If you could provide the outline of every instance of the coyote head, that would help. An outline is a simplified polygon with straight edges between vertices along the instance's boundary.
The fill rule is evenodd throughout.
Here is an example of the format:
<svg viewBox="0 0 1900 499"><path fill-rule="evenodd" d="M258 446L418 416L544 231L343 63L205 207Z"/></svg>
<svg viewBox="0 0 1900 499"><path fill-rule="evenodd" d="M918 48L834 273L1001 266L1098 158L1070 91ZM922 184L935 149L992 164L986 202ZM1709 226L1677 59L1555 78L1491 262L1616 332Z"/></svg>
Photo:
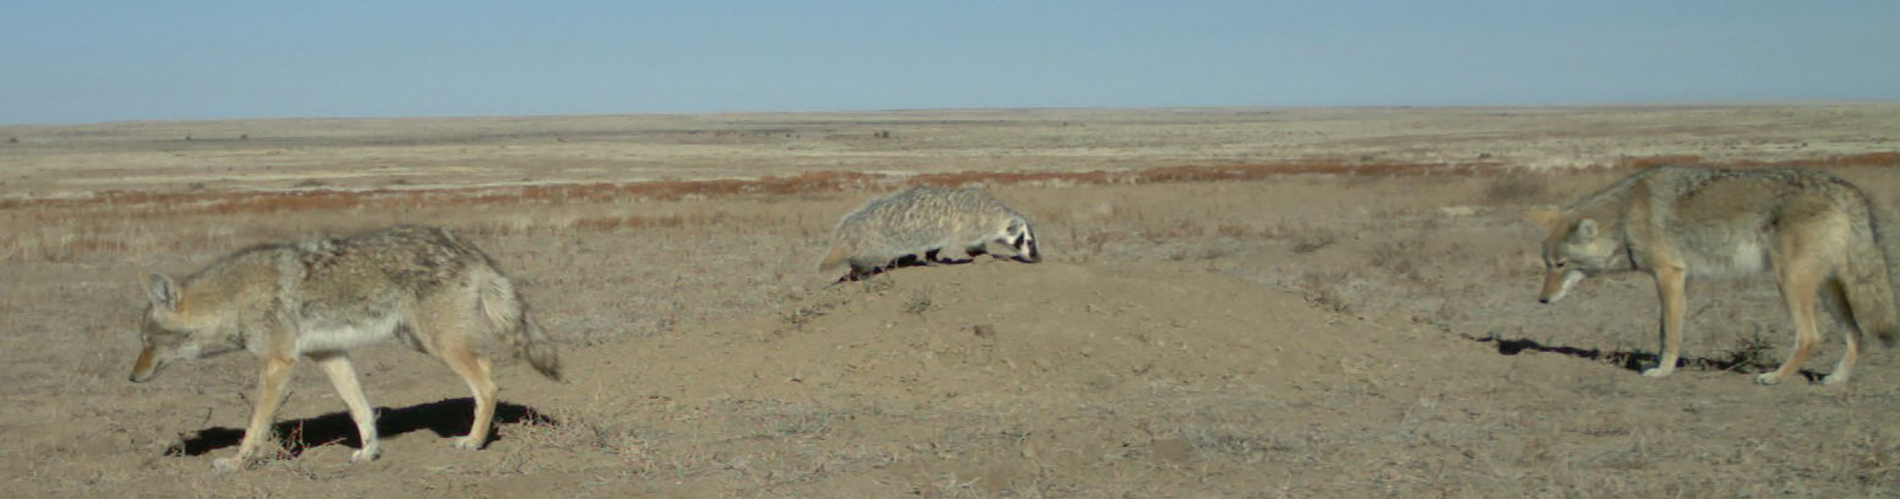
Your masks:
<svg viewBox="0 0 1900 499"><path fill-rule="evenodd" d="M1013 218L996 242L1012 247L1016 253L1015 259L1027 263L1038 263L1041 259L1033 229L1027 220L1020 218Z"/></svg>
<svg viewBox="0 0 1900 499"><path fill-rule="evenodd" d="M207 341L219 333L219 325L191 316L179 287L171 278L153 273L146 278L146 290L151 302L142 317L140 331L143 347L130 376L131 382L143 382L149 380L171 361L181 359L193 359L237 349L236 341Z"/></svg>
<svg viewBox="0 0 1900 499"><path fill-rule="evenodd" d="M1565 215L1551 210L1532 210L1526 216L1548 229L1549 234L1542 244L1541 256L1547 271L1539 299L1540 303L1554 303L1564 298L1575 285L1586 277L1614 269L1621 245L1615 237L1606 237L1596 220Z"/></svg>

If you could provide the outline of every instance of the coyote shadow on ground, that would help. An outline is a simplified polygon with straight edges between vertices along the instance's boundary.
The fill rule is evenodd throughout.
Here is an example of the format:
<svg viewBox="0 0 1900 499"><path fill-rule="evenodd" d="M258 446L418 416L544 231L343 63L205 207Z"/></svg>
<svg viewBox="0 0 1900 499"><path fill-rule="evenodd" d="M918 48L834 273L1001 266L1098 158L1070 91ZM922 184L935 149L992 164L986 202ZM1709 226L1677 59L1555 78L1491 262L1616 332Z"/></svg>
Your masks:
<svg viewBox="0 0 1900 499"><path fill-rule="evenodd" d="M378 434L382 438L428 429L443 438L466 434L473 422L473 398L460 398L428 403L397 409L379 407L374 409ZM311 418L279 422L273 425L273 433L292 458L311 448L340 443L361 449L361 443L354 423L347 412L339 411ZM200 456L219 449L239 445L245 429L217 427L200 430L193 435L183 436L163 453L168 456ZM558 425L558 421L530 407L498 401L493 420L494 425L515 424ZM491 433L491 441L500 439L499 435Z"/></svg>
<svg viewBox="0 0 1900 499"><path fill-rule="evenodd" d="M1509 356L1528 351L1559 354L1619 366L1625 370L1640 372L1654 365L1658 360L1658 354L1625 350L1605 351L1598 349L1587 349L1565 346L1551 346L1526 338L1510 339L1495 337L1478 337L1463 335L1464 339L1482 343L1494 343L1499 354ZM1676 366L1680 369L1733 372L1741 374L1765 373L1779 367L1759 349L1740 349L1729 353L1726 358L1681 356ZM1810 382L1818 382L1822 374L1802 368L1799 373Z"/></svg>

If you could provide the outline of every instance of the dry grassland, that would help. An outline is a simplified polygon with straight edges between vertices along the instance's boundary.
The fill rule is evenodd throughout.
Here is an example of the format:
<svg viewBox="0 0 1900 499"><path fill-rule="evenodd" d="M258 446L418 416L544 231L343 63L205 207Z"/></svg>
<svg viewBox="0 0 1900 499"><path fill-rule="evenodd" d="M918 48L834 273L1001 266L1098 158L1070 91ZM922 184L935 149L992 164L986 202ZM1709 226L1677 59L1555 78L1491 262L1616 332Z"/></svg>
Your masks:
<svg viewBox="0 0 1900 499"><path fill-rule="evenodd" d="M1656 298L1640 275L1591 280L1559 307L1537 305L1536 230L1518 216L1525 207L1565 202L1638 168L1662 162L1819 166L1861 184L1890 213L1900 180L1900 104L1766 106L1354 109L1033 110L389 120L299 120L0 127L0 435L0 473L22 496L1301 497L1850 497L1900 494L1900 363L1891 350L1873 350L1849 387L1756 386L1751 375L1775 365L1793 334L1769 279L1694 282L1684 371L1661 381L1635 375L1655 353ZM130 384L141 271L184 273L250 243L395 223L445 224L480 242L520 284L544 325L563 341L570 382L550 383L518 365L503 367L499 439L479 453L447 447L468 425L468 393L444 367L393 346L356 355L385 440L383 460L348 465L355 434L326 380L303 367L279 422L276 456L244 474L213 474L210 459L232 452L251 402L256 361L241 353L174 366L152 383ZM899 270L865 282L833 285L812 270L836 217L875 193L917 183L986 186L1034 219L1050 260L1034 265L1000 261ZM1809 373L1830 368L1841 330L1833 326Z"/></svg>

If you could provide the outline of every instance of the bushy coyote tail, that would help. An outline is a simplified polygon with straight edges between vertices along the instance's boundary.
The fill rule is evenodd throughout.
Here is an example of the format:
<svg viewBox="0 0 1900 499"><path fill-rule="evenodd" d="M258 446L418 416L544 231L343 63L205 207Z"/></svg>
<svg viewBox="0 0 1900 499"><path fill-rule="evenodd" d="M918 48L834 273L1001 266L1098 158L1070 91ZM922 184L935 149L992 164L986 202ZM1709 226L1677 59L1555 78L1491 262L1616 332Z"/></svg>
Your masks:
<svg viewBox="0 0 1900 499"><path fill-rule="evenodd" d="M523 323L526 335L526 339L523 349L523 355L532 367L539 373L551 380L562 381L559 354L554 342L547 336L539 323L527 318Z"/></svg>
<svg viewBox="0 0 1900 499"><path fill-rule="evenodd" d="M841 265L847 258L846 252L842 244L833 244L828 253L820 263L818 270L821 272L827 271Z"/></svg>
<svg viewBox="0 0 1900 499"><path fill-rule="evenodd" d="M1883 345L1893 346L1900 323L1900 310L1896 309L1895 295L1886 256L1880 247L1870 219L1867 227L1856 227L1856 233L1849 245L1846 261L1847 271L1842 280L1842 290L1852 320L1861 333L1872 333L1882 341Z"/></svg>
<svg viewBox="0 0 1900 499"><path fill-rule="evenodd" d="M478 290L480 306L496 332L505 337L517 347L517 355L524 357L533 368L547 378L557 381L561 380L558 348L537 323L528 317L526 307L509 280L496 273L484 279Z"/></svg>

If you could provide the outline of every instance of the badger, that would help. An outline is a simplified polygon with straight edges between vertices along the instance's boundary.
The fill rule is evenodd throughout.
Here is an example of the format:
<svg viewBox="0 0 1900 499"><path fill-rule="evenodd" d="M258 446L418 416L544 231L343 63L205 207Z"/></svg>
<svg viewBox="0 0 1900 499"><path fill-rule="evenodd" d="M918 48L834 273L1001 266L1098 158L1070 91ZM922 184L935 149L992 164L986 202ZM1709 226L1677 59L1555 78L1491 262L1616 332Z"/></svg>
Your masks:
<svg viewBox="0 0 1900 499"><path fill-rule="evenodd" d="M927 186L920 186L871 200L845 215L835 227L831 248L818 268L823 273L848 262L852 270L842 280L853 280L906 264L967 263L979 255L988 254L988 244L993 242L1013 248L1015 254L1009 258L1026 263L1035 263L1041 260L1032 226L1028 219L985 191L973 188L952 189ZM961 259L951 257L962 253Z"/></svg>

